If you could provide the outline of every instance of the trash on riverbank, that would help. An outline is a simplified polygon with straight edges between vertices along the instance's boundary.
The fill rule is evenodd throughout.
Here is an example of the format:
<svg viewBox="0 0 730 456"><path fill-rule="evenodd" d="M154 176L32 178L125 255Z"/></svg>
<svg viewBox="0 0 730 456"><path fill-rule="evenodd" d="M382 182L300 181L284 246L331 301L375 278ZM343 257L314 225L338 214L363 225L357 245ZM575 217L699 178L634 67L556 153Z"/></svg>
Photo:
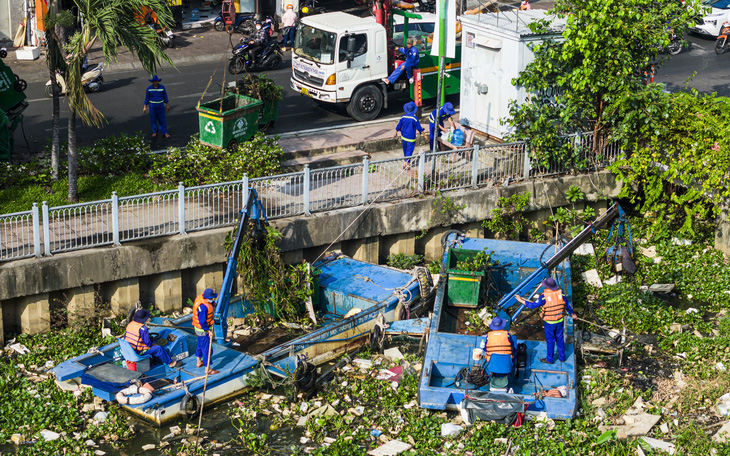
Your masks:
<svg viewBox="0 0 730 456"><path fill-rule="evenodd" d="M463 431L463 427L452 423L443 423L441 426L441 437L455 437L459 435Z"/></svg>
<svg viewBox="0 0 730 456"><path fill-rule="evenodd" d="M367 455L374 456L394 456L409 450L413 447L411 444L403 442L399 440L391 440L383 445L375 449L368 451Z"/></svg>
<svg viewBox="0 0 730 456"><path fill-rule="evenodd" d="M581 274L585 282L591 285L599 288L603 288L603 283L601 280L597 270L595 269L591 269Z"/></svg>
<svg viewBox="0 0 730 456"><path fill-rule="evenodd" d="M730 392L718 398L717 409L718 413L723 416L730 416Z"/></svg>
<svg viewBox="0 0 730 456"><path fill-rule="evenodd" d="M652 449L656 449L667 453L671 455L675 454L676 448L674 444L669 442L664 442L664 441L648 437L642 437L642 440L648 444Z"/></svg>

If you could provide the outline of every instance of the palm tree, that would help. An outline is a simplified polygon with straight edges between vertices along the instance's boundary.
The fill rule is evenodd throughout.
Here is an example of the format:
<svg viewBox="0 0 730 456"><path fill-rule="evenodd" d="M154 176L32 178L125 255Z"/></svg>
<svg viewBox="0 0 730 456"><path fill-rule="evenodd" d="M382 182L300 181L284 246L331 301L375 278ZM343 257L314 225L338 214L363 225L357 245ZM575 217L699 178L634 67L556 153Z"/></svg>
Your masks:
<svg viewBox="0 0 730 456"><path fill-rule="evenodd" d="M52 180L57 180L59 175L60 127L60 120L59 116L60 110L59 100L60 94L55 83L55 77L57 69L63 71L63 56L61 52L61 48L63 44L64 38L59 37L59 31L73 23L73 18L70 12L67 11L57 12L57 0L50 0L48 3L49 12L44 19L44 27L46 31L47 53L47 63L49 68L50 78L56 89L53 91L52 118L52 127L53 131L52 138L51 160L52 176Z"/></svg>
<svg viewBox="0 0 730 456"><path fill-rule="evenodd" d="M68 55L66 65L67 99L69 103L70 113L68 124L68 176L69 182L68 201L78 202L76 134L75 130L77 113L86 125L93 125L101 128L106 121L102 113L91 103L84 90L81 80L81 67L85 57L96 42L100 42L106 63L116 61L121 46L136 55L145 70L150 74L164 62L172 64L171 60L161 49L156 32L138 20L142 11L148 8L155 12L161 24L168 25L173 21L166 0L74 0L82 21L80 29L71 38L67 47Z"/></svg>

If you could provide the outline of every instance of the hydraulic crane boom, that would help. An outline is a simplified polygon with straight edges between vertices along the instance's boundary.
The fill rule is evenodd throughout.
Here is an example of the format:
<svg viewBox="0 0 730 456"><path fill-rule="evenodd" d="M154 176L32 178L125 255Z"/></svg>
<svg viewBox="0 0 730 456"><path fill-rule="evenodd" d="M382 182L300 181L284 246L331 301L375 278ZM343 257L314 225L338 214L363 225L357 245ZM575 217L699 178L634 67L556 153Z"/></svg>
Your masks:
<svg viewBox="0 0 730 456"><path fill-rule="evenodd" d="M620 230L623 231L623 225L628 223L625 213L618 203L614 203L607 211L592 223L586 227L570 241L553 255L550 259L528 277L515 288L504 296L498 303L498 315L507 321L511 324L521 312L525 304L521 305L511 316L505 311L517 303L515 296L521 296L536 289L542 280L548 277L551 271L567 258L580 246L594 236L597 230L605 227L614 220L620 225Z"/></svg>
<svg viewBox="0 0 730 456"><path fill-rule="evenodd" d="M252 238L256 241L265 234L264 222L267 222L266 215L255 189L250 188L243 208L240 212L240 220L227 265L219 296L214 313L214 323L216 342L220 344L224 344L227 333L227 318L233 286L237 275L237 259L240 253L242 245L248 232L249 223L253 223Z"/></svg>

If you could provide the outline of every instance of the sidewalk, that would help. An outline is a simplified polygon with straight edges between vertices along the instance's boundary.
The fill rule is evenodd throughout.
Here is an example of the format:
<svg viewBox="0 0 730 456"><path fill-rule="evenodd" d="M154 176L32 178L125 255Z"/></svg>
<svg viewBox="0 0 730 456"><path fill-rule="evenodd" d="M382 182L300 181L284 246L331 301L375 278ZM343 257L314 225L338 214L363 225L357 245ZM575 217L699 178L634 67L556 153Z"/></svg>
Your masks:
<svg viewBox="0 0 730 456"><path fill-rule="evenodd" d="M164 48L165 53L170 57L176 67L187 65L205 63L217 64L220 59L227 59L230 55L230 43L237 44L241 35L235 33L229 37L228 33L216 31L211 27L175 31L174 48ZM8 55L4 62L12 68L15 73L28 82L40 82L49 80L49 72L46 61L46 53L45 48L41 48L40 58L33 61L17 60L14 49L8 49ZM105 72L110 73L142 69L141 63L126 49L120 47L118 60L105 65ZM89 63L104 63L104 57L100 45L93 48L89 54ZM167 69L171 68L169 64L163 64L162 69Z"/></svg>

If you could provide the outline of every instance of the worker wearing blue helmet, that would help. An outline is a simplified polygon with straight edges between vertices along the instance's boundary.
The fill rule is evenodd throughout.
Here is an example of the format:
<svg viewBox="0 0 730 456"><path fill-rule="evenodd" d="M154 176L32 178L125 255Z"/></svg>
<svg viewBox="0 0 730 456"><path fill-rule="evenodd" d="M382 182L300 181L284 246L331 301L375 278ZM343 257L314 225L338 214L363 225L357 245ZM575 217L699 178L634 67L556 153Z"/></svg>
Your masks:
<svg viewBox="0 0 730 456"><path fill-rule="evenodd" d="M395 138L400 131L402 142L404 157L404 169L410 164L410 157L412 156L415 149L415 145L417 134L423 133L423 129L416 115L418 109L415 103L411 101L404 105L404 109L405 115L401 117L396 127Z"/></svg>
<svg viewBox="0 0 730 456"><path fill-rule="evenodd" d="M440 111L437 107L429 116L429 134L430 150L433 152L436 148L438 141L438 137L441 131L448 131L444 126L444 121L448 119L452 128L455 128L455 124L451 117L456 113L451 102L446 102L441 106ZM438 125L438 129L436 129L436 125Z"/></svg>

